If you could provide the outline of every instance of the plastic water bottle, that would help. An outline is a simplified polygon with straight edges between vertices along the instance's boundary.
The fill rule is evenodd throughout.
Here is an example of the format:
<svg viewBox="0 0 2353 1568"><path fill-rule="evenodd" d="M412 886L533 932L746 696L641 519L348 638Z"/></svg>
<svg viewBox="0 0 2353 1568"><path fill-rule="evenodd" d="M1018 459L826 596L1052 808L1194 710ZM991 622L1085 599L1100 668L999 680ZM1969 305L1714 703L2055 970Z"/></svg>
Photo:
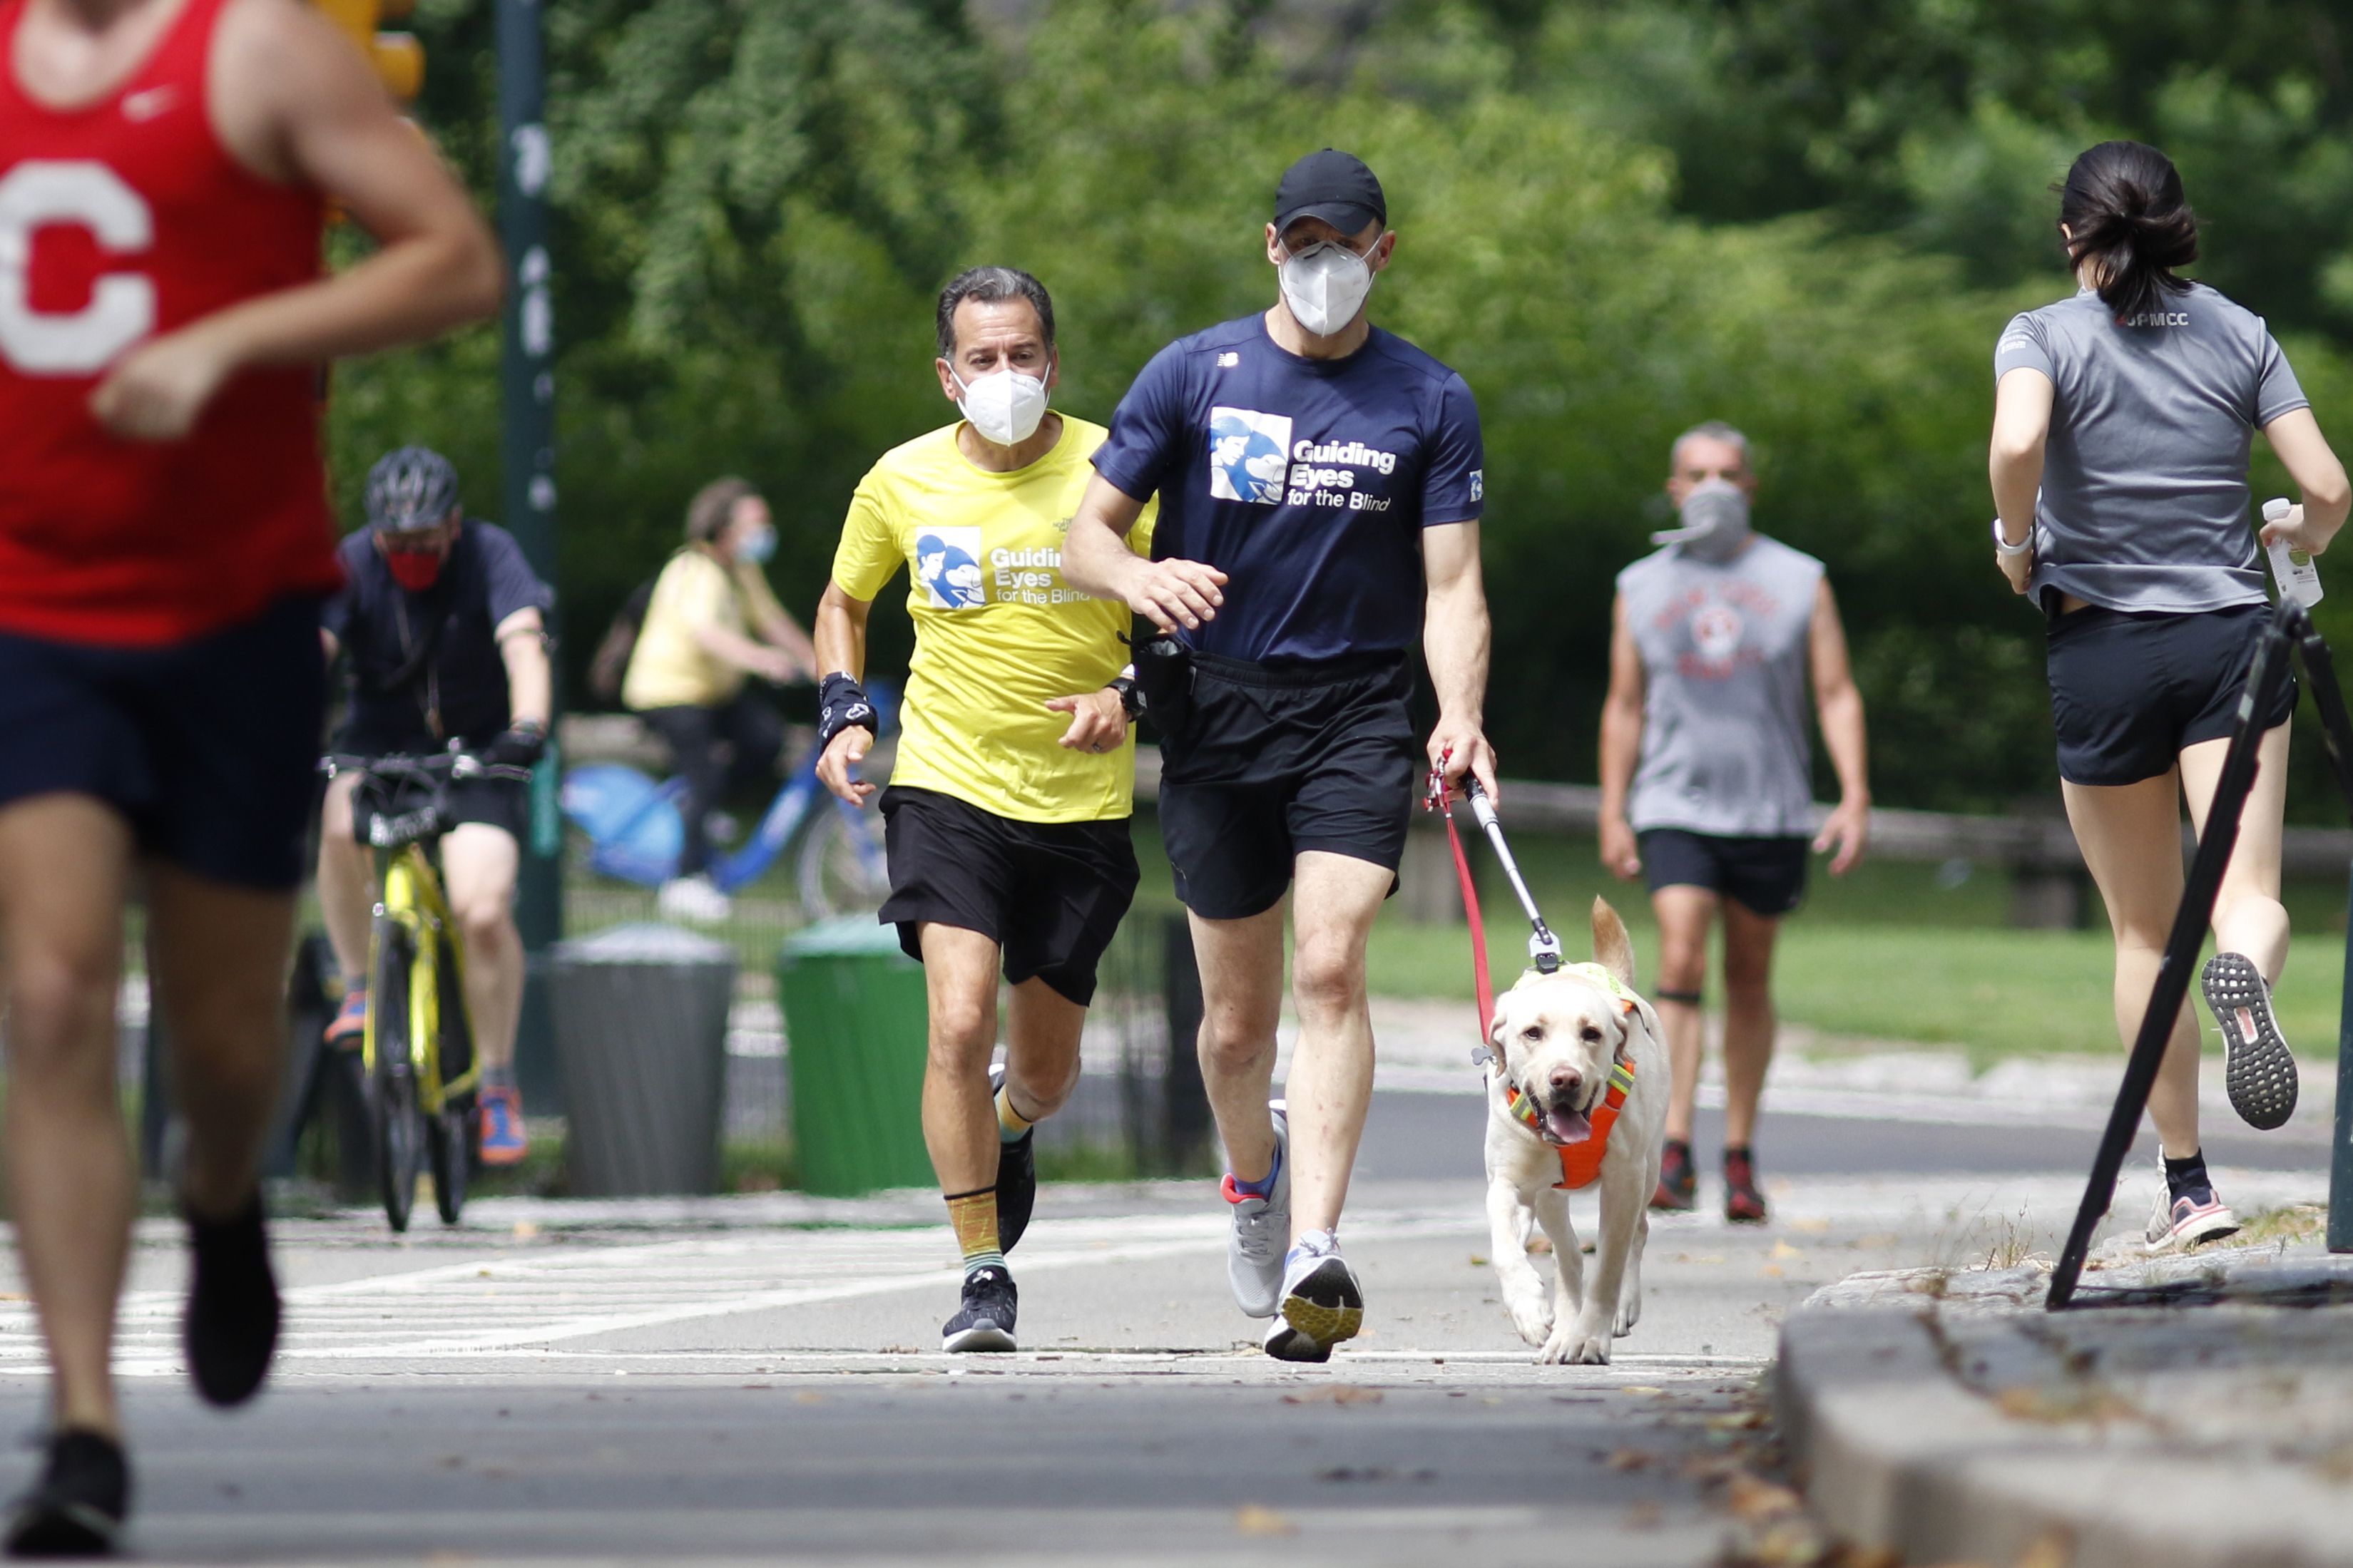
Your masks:
<svg viewBox="0 0 2353 1568"><path fill-rule="evenodd" d="M2309 552L2283 541L2276 541L2265 546L2274 581L2282 596L2293 598L2308 608L2324 597L2316 563ZM2262 513L2266 523L2283 521L2293 508L2286 498L2273 498L2264 503Z"/></svg>

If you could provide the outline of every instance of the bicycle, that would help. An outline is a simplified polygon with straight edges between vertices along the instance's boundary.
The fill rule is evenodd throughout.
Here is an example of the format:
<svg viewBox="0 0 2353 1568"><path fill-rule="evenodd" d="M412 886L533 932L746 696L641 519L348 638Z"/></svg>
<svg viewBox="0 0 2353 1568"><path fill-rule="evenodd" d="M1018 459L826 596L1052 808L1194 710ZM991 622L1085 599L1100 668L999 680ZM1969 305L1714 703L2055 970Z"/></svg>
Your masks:
<svg viewBox="0 0 2353 1568"><path fill-rule="evenodd" d="M814 746L781 786L743 847L712 858L707 871L718 889L731 894L764 875L799 837L795 884L803 911L811 921L879 908L889 891L882 833L876 815L835 799L833 812L821 809L830 798L817 776L818 750ZM683 777L657 781L624 763L590 763L572 768L565 774L560 795L562 811L589 839L588 868L640 886L657 887L675 876L685 837L680 804L687 789ZM887 731L893 714L893 692L877 681L868 690L881 726Z"/></svg>
<svg viewBox="0 0 2353 1568"><path fill-rule="evenodd" d="M375 851L379 891L370 934L369 988L360 1065L374 1131L374 1161L382 1205L396 1233L408 1228L420 1166L430 1164L438 1213L446 1225L460 1218L473 1156L473 1127L480 1073L464 991L465 951L435 862L437 843L448 827L448 784L471 779L529 779L526 769L487 763L453 744L447 753L425 757L390 755L366 760L353 802L354 836ZM332 757L322 767L331 779L339 769Z"/></svg>

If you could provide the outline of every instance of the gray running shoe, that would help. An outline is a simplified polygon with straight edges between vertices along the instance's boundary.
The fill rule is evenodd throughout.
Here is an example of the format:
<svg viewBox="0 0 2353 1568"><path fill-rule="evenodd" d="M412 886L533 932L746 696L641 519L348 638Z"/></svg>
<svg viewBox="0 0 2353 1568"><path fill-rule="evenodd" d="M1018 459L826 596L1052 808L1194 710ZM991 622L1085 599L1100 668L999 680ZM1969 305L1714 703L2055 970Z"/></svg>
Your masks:
<svg viewBox="0 0 2353 1568"><path fill-rule="evenodd" d="M1327 1232L1304 1239L1289 1253L1281 1303L1281 1325L1289 1332L1271 1331L1263 1346L1270 1355L1285 1360L1320 1363L1329 1359L1333 1346L1359 1333L1363 1321L1363 1297L1360 1284Z"/></svg>
<svg viewBox="0 0 2353 1568"><path fill-rule="evenodd" d="M1287 1121L1282 1101L1272 1101L1269 1106L1276 1142L1275 1180L1270 1195L1262 1198L1239 1191L1229 1172L1223 1180L1222 1192L1232 1209L1233 1228L1229 1244L1229 1280L1240 1310L1251 1319L1274 1317L1282 1289L1284 1256L1290 1241L1290 1169Z"/></svg>
<svg viewBox="0 0 2353 1568"><path fill-rule="evenodd" d="M2204 965L2200 987L2220 1027L2226 1047L2226 1088L2231 1104L2246 1122L2261 1131L2275 1130L2290 1119L2298 1099L2297 1066L2279 1030L2272 1007L2270 989L2253 962L2238 952L2219 952Z"/></svg>

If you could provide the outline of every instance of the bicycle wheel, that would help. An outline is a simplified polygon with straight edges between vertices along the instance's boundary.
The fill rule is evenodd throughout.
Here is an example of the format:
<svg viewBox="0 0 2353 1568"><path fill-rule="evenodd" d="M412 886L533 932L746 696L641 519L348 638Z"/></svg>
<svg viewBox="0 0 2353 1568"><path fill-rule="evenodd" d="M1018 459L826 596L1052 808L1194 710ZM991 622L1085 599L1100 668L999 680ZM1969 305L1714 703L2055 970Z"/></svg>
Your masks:
<svg viewBox="0 0 2353 1568"><path fill-rule="evenodd" d="M805 917L814 921L843 914L870 912L880 908L889 893L881 823L874 814L837 809L821 811L807 827L797 861L797 890Z"/></svg>
<svg viewBox="0 0 2353 1568"><path fill-rule="evenodd" d="M427 1152L433 1179L437 1211L445 1225L458 1225L468 1192L475 1150L476 1095L470 1089L448 1095L440 1111L427 1120ZM446 933L437 938L439 1035L434 1058L442 1086L462 1079L475 1068L473 1044L453 944Z"/></svg>
<svg viewBox="0 0 2353 1568"><path fill-rule="evenodd" d="M410 995L412 945L406 929L388 920L378 925L370 1004L375 1016L374 1062L370 1086L375 1125L375 1161L380 1197L393 1230L404 1233L409 1223L422 1152L422 1129L411 1047L412 1020Z"/></svg>
<svg viewBox="0 0 2353 1568"><path fill-rule="evenodd" d="M456 1226L459 1221L467 1193L473 1141L473 1103L470 1096L461 1105L455 1102L427 1121L427 1152L433 1180L437 1212L445 1225Z"/></svg>

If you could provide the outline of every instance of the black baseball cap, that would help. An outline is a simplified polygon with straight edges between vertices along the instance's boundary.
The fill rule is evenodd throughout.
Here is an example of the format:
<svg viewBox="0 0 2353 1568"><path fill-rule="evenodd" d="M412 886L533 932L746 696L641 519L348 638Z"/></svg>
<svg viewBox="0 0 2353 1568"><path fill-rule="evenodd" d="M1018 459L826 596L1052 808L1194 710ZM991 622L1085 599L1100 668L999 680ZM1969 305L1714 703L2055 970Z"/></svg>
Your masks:
<svg viewBox="0 0 2353 1568"><path fill-rule="evenodd" d="M1303 216L1319 218L1345 234L1355 235L1375 222L1387 225L1386 200L1380 184L1369 167L1353 154L1328 148L1309 153L1293 163L1282 176L1276 192L1274 222L1279 236Z"/></svg>

